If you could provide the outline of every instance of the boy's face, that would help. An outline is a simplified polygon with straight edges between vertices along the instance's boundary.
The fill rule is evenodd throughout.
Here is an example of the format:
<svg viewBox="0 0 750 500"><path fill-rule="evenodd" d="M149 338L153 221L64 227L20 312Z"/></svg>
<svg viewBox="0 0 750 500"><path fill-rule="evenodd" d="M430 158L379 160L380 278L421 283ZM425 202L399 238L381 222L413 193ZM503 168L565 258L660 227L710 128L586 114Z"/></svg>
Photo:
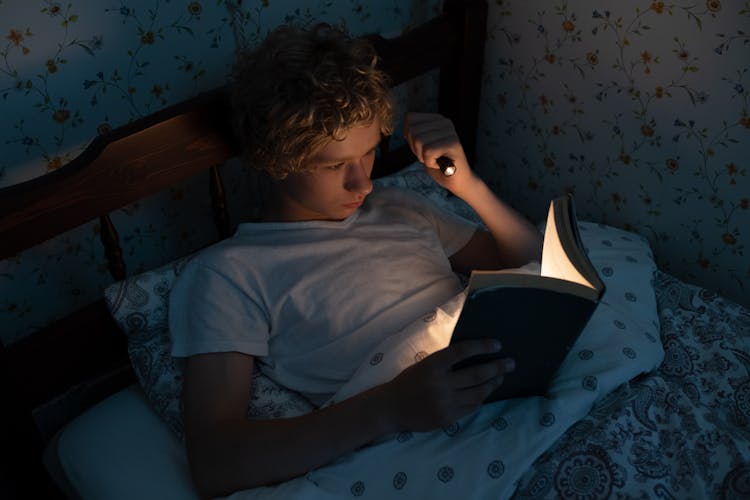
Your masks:
<svg viewBox="0 0 750 500"><path fill-rule="evenodd" d="M294 173L278 183L281 190L281 219L287 221L322 220L341 220L353 214L372 190L372 183L370 179L374 161L375 151L381 137L378 120L369 125L355 126L348 130L343 140L332 140L313 154L308 161L309 172Z"/></svg>

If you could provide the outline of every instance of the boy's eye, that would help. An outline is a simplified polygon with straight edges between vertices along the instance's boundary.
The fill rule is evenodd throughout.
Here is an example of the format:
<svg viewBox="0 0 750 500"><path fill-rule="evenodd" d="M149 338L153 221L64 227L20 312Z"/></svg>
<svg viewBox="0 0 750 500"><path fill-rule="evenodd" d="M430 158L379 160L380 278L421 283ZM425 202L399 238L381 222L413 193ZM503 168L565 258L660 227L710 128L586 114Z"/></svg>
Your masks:
<svg viewBox="0 0 750 500"><path fill-rule="evenodd" d="M344 162L340 162L342 163L339 163L327 166L325 167L329 170L338 170L344 166Z"/></svg>

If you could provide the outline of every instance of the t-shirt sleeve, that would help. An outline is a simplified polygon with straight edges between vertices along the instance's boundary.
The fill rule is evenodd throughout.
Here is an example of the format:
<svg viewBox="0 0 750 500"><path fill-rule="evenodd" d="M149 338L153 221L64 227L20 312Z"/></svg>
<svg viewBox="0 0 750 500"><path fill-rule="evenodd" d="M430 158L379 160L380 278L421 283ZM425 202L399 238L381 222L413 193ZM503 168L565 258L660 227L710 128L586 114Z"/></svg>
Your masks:
<svg viewBox="0 0 750 500"><path fill-rule="evenodd" d="M268 355L269 323L266 315L255 299L223 273L201 262L199 256L186 265L170 293L169 308L169 326L172 345L172 355L176 357L186 357L196 354L216 352L237 352L257 356L264 356Z"/></svg>
<svg viewBox="0 0 750 500"><path fill-rule="evenodd" d="M478 228L477 224L439 205L430 199L418 192L400 188L400 196L404 197L405 203L412 206L415 210L427 219L436 232L447 256L452 256L467 244Z"/></svg>

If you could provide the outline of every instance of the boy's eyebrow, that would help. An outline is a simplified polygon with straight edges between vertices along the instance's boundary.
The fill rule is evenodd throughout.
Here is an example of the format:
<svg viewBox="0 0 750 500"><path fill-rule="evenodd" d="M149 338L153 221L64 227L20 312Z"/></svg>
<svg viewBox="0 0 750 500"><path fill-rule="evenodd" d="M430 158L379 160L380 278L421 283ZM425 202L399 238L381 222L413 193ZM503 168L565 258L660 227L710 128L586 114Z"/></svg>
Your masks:
<svg viewBox="0 0 750 500"><path fill-rule="evenodd" d="M313 157L311 160L316 163L333 163L345 161L355 158L347 156L348 157ZM376 149L380 143L379 139L373 146L366 150L365 154L366 154Z"/></svg>

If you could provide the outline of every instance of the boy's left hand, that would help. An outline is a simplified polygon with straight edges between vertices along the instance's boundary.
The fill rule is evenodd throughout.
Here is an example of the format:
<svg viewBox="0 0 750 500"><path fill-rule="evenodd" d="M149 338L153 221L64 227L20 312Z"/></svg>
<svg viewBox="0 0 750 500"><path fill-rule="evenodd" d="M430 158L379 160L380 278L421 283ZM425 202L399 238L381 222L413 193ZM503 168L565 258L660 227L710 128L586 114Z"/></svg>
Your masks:
<svg viewBox="0 0 750 500"><path fill-rule="evenodd" d="M411 149L419 161L424 164L429 175L442 186L461 198L461 192L468 184L474 180L474 175L469 165L458 136L451 120L439 114L410 112L405 115L404 122L404 135ZM439 156L446 156L452 160L456 168L455 174L451 176L445 176L440 170L436 160Z"/></svg>

